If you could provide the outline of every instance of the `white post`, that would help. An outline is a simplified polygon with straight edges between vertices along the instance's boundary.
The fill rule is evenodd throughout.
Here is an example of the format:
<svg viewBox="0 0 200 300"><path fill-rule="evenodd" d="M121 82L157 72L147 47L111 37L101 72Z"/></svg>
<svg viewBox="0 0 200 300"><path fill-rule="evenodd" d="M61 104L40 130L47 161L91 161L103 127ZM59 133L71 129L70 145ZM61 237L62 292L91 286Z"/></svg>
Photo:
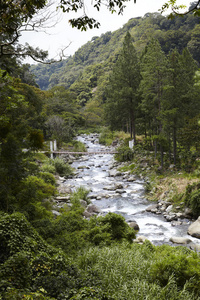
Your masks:
<svg viewBox="0 0 200 300"><path fill-rule="evenodd" d="M132 141L129 141L129 148L132 149L133 149L134 144L134 140L130 140Z"/></svg>
<svg viewBox="0 0 200 300"><path fill-rule="evenodd" d="M54 151L57 151L57 142L58 141L54 140Z"/></svg>
<svg viewBox="0 0 200 300"><path fill-rule="evenodd" d="M54 142L50 141L50 158L53 159L53 143Z"/></svg>

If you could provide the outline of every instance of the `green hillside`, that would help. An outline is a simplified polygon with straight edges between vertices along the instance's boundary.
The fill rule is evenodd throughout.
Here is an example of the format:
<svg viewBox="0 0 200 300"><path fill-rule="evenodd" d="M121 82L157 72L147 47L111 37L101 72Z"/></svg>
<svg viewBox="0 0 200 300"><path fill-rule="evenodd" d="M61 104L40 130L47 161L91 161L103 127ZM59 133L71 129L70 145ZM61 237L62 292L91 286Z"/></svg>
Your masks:
<svg viewBox="0 0 200 300"><path fill-rule="evenodd" d="M75 54L62 62L55 63L51 65L43 65L41 64L32 66L31 71L35 74L37 82L41 89L45 90L51 88L56 85L61 85L67 88L71 87L74 91L73 83L81 80L81 85L89 87L90 93L98 84L98 86L102 84L102 75L104 79L108 76L106 74L110 71L116 59L118 52L122 45L124 37L128 30L134 39L134 46L139 54L141 54L147 44L152 38L156 38L160 43L163 51L168 54L170 50L176 48L180 52L187 46L194 59L200 62L199 45L200 40L199 27L199 18L190 14L180 18L169 19L158 13L148 13L142 18L139 17L131 19L121 28L113 32L107 32L99 37L95 36L88 42L76 51ZM89 79L90 84L87 83ZM84 99L83 102L88 100Z"/></svg>

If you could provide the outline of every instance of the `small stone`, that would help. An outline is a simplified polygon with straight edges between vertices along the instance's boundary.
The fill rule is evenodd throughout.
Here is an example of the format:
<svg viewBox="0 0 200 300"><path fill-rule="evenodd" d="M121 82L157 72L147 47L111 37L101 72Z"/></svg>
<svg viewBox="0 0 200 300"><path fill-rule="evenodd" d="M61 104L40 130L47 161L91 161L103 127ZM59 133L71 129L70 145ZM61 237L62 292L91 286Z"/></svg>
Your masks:
<svg viewBox="0 0 200 300"><path fill-rule="evenodd" d="M143 244L147 239L145 236L141 235L142 236L138 236L134 241L136 243Z"/></svg>
<svg viewBox="0 0 200 300"><path fill-rule="evenodd" d="M169 205L166 209L166 212L170 212L173 208L173 205Z"/></svg>
<svg viewBox="0 0 200 300"><path fill-rule="evenodd" d="M156 212L157 210L158 205L157 204L153 204L155 205L152 205L146 208L146 211L149 212Z"/></svg>

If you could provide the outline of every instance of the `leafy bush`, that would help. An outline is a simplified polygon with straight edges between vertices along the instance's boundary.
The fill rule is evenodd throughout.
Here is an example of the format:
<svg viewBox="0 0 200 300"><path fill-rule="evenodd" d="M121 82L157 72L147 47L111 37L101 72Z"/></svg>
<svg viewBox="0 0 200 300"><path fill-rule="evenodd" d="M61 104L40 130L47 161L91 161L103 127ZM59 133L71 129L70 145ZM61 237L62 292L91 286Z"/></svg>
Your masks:
<svg viewBox="0 0 200 300"><path fill-rule="evenodd" d="M73 170L71 166L68 164L62 159L58 157L54 158L56 159L50 159L45 163L41 166L41 170L42 172L46 172L54 174L56 174L56 173L67 178L73 174Z"/></svg>
<svg viewBox="0 0 200 300"><path fill-rule="evenodd" d="M29 176L23 180L21 186L21 190L17 195L18 202L17 207L18 205L18 210L22 212L26 215L29 220L33 220L37 218L41 218L46 216L50 216L51 205L49 201L46 200L55 194L56 192L56 188L50 184L45 183L45 181L41 178L39 178L35 176Z"/></svg>
<svg viewBox="0 0 200 300"><path fill-rule="evenodd" d="M102 216L91 218L90 223L90 229L89 233L90 241L96 245L104 244L107 245L111 244L111 242L115 241L119 241L126 240L130 242L135 238L135 234L134 230L130 228L128 224L125 221L124 217L121 217L123 216L112 213L108 213L106 216Z"/></svg>
<svg viewBox="0 0 200 300"><path fill-rule="evenodd" d="M11 256L15 254L20 251L34 252L41 251L45 251L49 252L47 244L43 240L39 235L36 230L32 227L26 219L23 214L17 213L13 213L15 214L9 215L5 214L0 217L0 263L4 262Z"/></svg>
<svg viewBox="0 0 200 300"><path fill-rule="evenodd" d="M73 141L73 152L87 152L85 144L81 143L83 142L77 141Z"/></svg>
<svg viewBox="0 0 200 300"><path fill-rule="evenodd" d="M111 145L114 138L113 134L114 133L107 128L104 128L101 133L99 137L99 143L105 145Z"/></svg>
<svg viewBox="0 0 200 300"><path fill-rule="evenodd" d="M47 162L43 164L42 165L40 168L41 171L44 172L55 174L56 174L56 169L54 165L50 164L49 160L48 162Z"/></svg>
<svg viewBox="0 0 200 300"><path fill-rule="evenodd" d="M80 200L84 200L89 204L90 202L87 196L90 191L85 188L86 187L81 186L77 188L72 194L70 198L72 204L75 206L79 207L80 205Z"/></svg>
<svg viewBox="0 0 200 300"><path fill-rule="evenodd" d="M61 176L67 177L71 175L72 175L73 171L71 167L72 166L70 166L64 162L64 160L58 157L57 157L53 160L51 160L51 162L55 167L57 173Z"/></svg>
<svg viewBox="0 0 200 300"><path fill-rule="evenodd" d="M46 243L44 241L27 221L23 215L18 213L10 215L5 214L0 217L0 260L1 264L0 275L0 299L51 299L48 297L59 297L59 294L74 289L77 284L78 289L79 287L76 280L80 281L80 277L79 272L74 264L59 250L50 246ZM45 293L45 297L41 295Z"/></svg>
<svg viewBox="0 0 200 300"><path fill-rule="evenodd" d="M96 287L84 287L80 289L76 295L69 299L74 300L83 300L81 299L90 300L114 300L114 298L106 293L107 292L102 291L100 288Z"/></svg>
<svg viewBox="0 0 200 300"><path fill-rule="evenodd" d="M56 181L54 176L52 176L54 175L48 172L40 172L39 175L39 177L43 179L45 182L46 183L48 183L54 186L56 185Z"/></svg>
<svg viewBox="0 0 200 300"><path fill-rule="evenodd" d="M117 147L117 152L119 153L115 154L115 159L120 162L129 161L131 161L133 159L134 155L134 153L132 149L131 149L127 146L123 146L125 145L121 146L118 149Z"/></svg>
<svg viewBox="0 0 200 300"><path fill-rule="evenodd" d="M193 212L194 217L198 217L200 214L200 182L196 183L194 183L191 185L189 184L186 189L184 201L187 207L190 207L192 210L192 214Z"/></svg>
<svg viewBox="0 0 200 300"><path fill-rule="evenodd" d="M150 277L152 282L156 281L162 286L166 286L168 283L172 274L176 283L179 288L183 288L187 281L190 282L188 288L196 293L200 296L200 289L199 285L200 275L200 260L198 254L186 249L177 248L173 248L165 245L160 247L156 253L156 260L152 265L150 269Z"/></svg>

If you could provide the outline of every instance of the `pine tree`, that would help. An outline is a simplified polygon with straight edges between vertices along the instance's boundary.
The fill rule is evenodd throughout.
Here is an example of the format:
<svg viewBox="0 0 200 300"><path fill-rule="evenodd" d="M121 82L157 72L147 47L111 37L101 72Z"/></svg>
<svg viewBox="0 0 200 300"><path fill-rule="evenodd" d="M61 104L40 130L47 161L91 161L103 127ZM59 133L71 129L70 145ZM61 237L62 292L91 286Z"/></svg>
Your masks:
<svg viewBox="0 0 200 300"><path fill-rule="evenodd" d="M154 136L155 156L157 152L157 144L159 143L160 147L161 159L161 167L163 167L163 135L164 135L162 118L163 108L163 95L166 78L167 65L167 61L166 57L164 53L161 49L161 47L158 41L153 38L146 49L144 54L142 58L141 67L142 80L141 82L140 89L142 94L142 98L141 109L144 115L145 120L149 125L147 132L149 132L149 135Z"/></svg>
<svg viewBox="0 0 200 300"><path fill-rule="evenodd" d="M118 59L113 69L113 71L109 79L107 90L107 101L105 107L105 111L106 119L113 129L119 129L120 125L122 129L122 127L128 125L130 129L131 136L136 143L136 130L135 125L137 116L137 112L139 100L138 90L141 78L140 73L140 67L135 48L134 47L131 36L129 32L127 32L124 41L122 49L119 54Z"/></svg>
<svg viewBox="0 0 200 300"><path fill-rule="evenodd" d="M194 77L196 68L195 63L188 50L186 48L183 52L181 56L175 48L170 54L168 60L169 64L168 73L168 83L165 88L165 98L164 109L165 127L172 136L173 144L173 163L176 164L177 162L177 134L184 126L186 117L195 117L193 106Z"/></svg>

